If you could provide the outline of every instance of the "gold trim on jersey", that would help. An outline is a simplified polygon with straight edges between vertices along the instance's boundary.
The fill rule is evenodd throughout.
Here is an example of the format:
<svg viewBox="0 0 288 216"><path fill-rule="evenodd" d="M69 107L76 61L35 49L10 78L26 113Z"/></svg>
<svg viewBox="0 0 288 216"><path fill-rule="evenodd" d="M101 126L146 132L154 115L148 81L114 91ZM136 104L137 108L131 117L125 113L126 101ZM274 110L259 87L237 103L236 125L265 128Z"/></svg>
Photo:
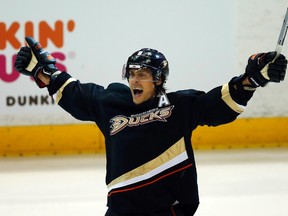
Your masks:
<svg viewBox="0 0 288 216"><path fill-rule="evenodd" d="M221 91L222 97L221 97L224 102L233 110L238 113L242 113L244 110L245 106L243 106L239 104L236 103L232 98L229 91L229 87L228 83L227 83L223 85Z"/></svg>
<svg viewBox="0 0 288 216"><path fill-rule="evenodd" d="M62 93L65 87L70 83L76 81L76 79L74 78L69 78L61 87L57 92L56 95L56 97L54 98L56 103L58 104L60 100L62 97ZM54 95L52 96L54 97Z"/></svg>
<svg viewBox="0 0 288 216"><path fill-rule="evenodd" d="M186 160L188 157L185 146L184 138L183 137L164 152L152 160L126 173L122 175L115 179L107 185L109 191L118 188L123 187L142 181L150 178L176 165Z"/></svg>

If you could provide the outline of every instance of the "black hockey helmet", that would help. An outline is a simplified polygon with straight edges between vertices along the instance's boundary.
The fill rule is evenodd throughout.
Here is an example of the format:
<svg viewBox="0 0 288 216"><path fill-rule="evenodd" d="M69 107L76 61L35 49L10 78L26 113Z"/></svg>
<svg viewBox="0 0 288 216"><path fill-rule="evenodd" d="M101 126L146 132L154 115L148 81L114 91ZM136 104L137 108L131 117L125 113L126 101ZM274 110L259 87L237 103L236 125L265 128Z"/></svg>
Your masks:
<svg viewBox="0 0 288 216"><path fill-rule="evenodd" d="M146 68L150 69L155 80L160 80L158 79L162 78L163 83L167 80L169 73L168 61L166 59L164 55L160 52L154 49L147 48L143 48L138 51L134 52L128 59L126 64L124 65L123 69L123 73L122 75L124 79L128 79L129 77L129 70L135 68Z"/></svg>

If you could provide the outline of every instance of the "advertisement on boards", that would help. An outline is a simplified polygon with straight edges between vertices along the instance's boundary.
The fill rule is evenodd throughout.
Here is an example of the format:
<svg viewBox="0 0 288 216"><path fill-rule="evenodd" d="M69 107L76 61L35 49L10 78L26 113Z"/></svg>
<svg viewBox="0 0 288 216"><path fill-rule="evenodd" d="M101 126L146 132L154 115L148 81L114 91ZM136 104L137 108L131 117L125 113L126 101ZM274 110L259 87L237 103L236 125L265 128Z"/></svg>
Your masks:
<svg viewBox="0 0 288 216"><path fill-rule="evenodd" d="M284 4L271 7L268 1L263 3L263 11L254 10L240 1L190 1L186 0L179 2L163 0L157 1L135 1L131 0L117 1L88 0L84 2L75 1L67 2L53 0L49 1L50 6L39 9L39 1L34 0L26 1L14 0L8 1L0 0L1 5L0 24L0 126L55 124L80 123L56 105L45 89L39 89L31 77L20 75L13 67L16 55L21 46L25 46L24 36L32 36L41 43L42 47L53 55L57 61L57 66L61 71L66 71L82 82L92 82L106 86L112 82L127 82L121 79L122 66L133 52L145 47L157 49L165 54L170 66L170 73L166 86L168 91L192 88L207 91L217 86L228 82L232 77L243 73L247 59L252 52L265 51L269 48L273 49L282 20L280 10ZM258 91L246 114L248 117L256 115L284 115L288 113L285 103L286 99L280 100L281 104L276 106L274 102L269 102L273 95L283 91L283 85ZM273 27L266 38L264 32L269 26ZM248 18L255 17L252 21Z"/></svg>
<svg viewBox="0 0 288 216"><path fill-rule="evenodd" d="M46 90L39 90L32 77L22 75L15 70L14 65L15 58L18 51L22 46L26 46L25 39L26 34L33 37L38 41L39 41L43 48L48 50L54 56L57 61L57 68L62 71L67 71L67 59L73 59L75 53L66 51L64 47L66 39L75 29L76 24L74 20L63 20L65 19L52 22L47 21L49 20L33 21L30 20L26 21L0 22L0 52L0 79L1 93L0 104L1 114L0 118L2 124L20 124L24 122L26 124L33 123L37 123L37 116L42 116L42 118L54 109L55 111L55 104L53 100L48 94Z"/></svg>
<svg viewBox="0 0 288 216"><path fill-rule="evenodd" d="M0 126L21 125L61 124L78 122L54 103L45 89L38 89L32 78L18 73L13 66L16 55L21 46L25 46L25 36L31 36L42 45L45 51L50 52L57 61L57 66L60 70L68 72L74 77L82 82L93 82L106 86L112 82L128 82L121 79L122 67L132 53L144 47L157 49L165 54L170 64L170 75L167 84L168 91L189 88L209 88L228 79L213 75L212 70L219 70L224 68L216 58L220 58L216 52L209 53L209 58L214 58L214 65L208 65L203 72L203 66L205 59L201 56L208 55L202 46L220 48L221 44L226 44L226 55L232 52L231 22L224 17L232 17L231 6L228 0L223 1L223 12L217 11L208 6L209 2L196 2L184 1L180 4L170 1L153 1L137 2L129 0L121 1L94 1L90 0L83 2L76 1L70 2L68 8L67 3L53 0L48 3L52 6L39 10L39 1L33 0L26 2L18 0L14 0L1 4L0 35ZM205 76L199 76L200 69L202 74L211 73L213 78L205 81ZM218 29L224 32L220 35L216 34L212 38L210 34ZM227 72L232 63L226 64L224 70ZM213 83L216 79L217 83Z"/></svg>

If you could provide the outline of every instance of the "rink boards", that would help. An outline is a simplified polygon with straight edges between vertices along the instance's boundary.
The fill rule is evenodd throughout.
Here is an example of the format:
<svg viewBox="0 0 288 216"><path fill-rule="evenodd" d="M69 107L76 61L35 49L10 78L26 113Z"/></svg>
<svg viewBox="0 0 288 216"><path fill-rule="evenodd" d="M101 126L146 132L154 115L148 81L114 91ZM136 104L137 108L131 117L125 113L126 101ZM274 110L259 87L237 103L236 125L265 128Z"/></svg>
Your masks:
<svg viewBox="0 0 288 216"><path fill-rule="evenodd" d="M98 128L95 124L71 124L69 125L51 125L29 126L20 126L0 127L1 140L0 141L0 157L20 156L55 155L105 153L104 137ZM192 139L194 149L200 150L215 149L229 149L252 148L271 148L288 147L288 135L287 130L288 122L288 118L256 118L238 119L232 123L215 127L199 127L193 132Z"/></svg>

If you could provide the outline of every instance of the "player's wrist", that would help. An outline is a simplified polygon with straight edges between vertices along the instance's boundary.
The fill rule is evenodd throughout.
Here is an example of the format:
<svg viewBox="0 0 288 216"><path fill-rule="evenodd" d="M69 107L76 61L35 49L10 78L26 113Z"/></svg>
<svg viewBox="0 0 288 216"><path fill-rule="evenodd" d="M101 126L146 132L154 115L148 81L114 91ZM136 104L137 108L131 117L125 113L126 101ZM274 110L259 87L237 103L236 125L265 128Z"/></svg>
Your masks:
<svg viewBox="0 0 288 216"><path fill-rule="evenodd" d="M52 77L44 73L43 72L43 68L38 74L37 78L42 81L45 85L49 85L50 81L50 77Z"/></svg>

